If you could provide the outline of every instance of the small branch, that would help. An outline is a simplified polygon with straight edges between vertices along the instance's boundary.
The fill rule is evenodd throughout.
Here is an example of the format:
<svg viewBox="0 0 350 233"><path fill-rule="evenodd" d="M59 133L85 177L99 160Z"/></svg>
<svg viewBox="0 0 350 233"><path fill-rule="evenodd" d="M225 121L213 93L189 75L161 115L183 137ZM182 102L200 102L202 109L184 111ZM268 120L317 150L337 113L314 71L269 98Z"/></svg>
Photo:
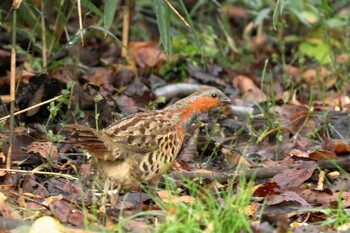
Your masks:
<svg viewBox="0 0 350 233"><path fill-rule="evenodd" d="M46 37L45 20L45 9L44 0L42 0L41 3L41 15L42 13L41 20L42 38L42 69L43 73L46 73L47 71L47 57L46 52L47 54L46 41Z"/></svg>
<svg viewBox="0 0 350 233"><path fill-rule="evenodd" d="M0 118L0 122L7 119L11 117L11 115L15 116L23 113L36 108L51 102L56 100L62 97L62 95L58 95L60 96L57 96L53 98L37 104L22 110L18 111L15 113L8 115L4 117Z"/></svg>
<svg viewBox="0 0 350 233"><path fill-rule="evenodd" d="M36 171L19 170L17 169L0 169L0 171L11 172L17 173L32 174L38 174L47 175L56 176L68 179L74 180L78 180L79 179L70 175L59 173L48 172Z"/></svg>
<svg viewBox="0 0 350 233"><path fill-rule="evenodd" d="M177 16L185 25L186 26L189 28L191 28L191 27L186 21L178 12L171 4L168 0L164 0L169 7Z"/></svg>
<svg viewBox="0 0 350 233"><path fill-rule="evenodd" d="M14 123L15 93L15 85L16 63L16 34L17 12L17 8L14 7L13 14L12 38L11 57L10 86L10 122L9 131L10 129L9 136L9 147L6 162L6 168L9 169L11 168L13 143L14 129Z"/></svg>
<svg viewBox="0 0 350 233"><path fill-rule="evenodd" d="M81 1L79 0L77 1L78 9L79 25L79 29L80 35L82 46L84 46L83 31L82 19L81 6Z"/></svg>
<svg viewBox="0 0 350 233"><path fill-rule="evenodd" d="M126 1L126 5L123 8L123 20L122 37L122 45L123 43L121 54L122 57L126 57L127 56L127 52L126 48L128 47L128 38L129 28L130 16L129 1Z"/></svg>
<svg viewBox="0 0 350 233"><path fill-rule="evenodd" d="M191 179L200 177L206 179L214 179L220 182L226 182L230 179L236 177L245 176L247 180L251 179L253 176L257 179L262 179L271 178L277 174L281 173L285 170L293 168L293 163L289 166L273 167L265 167L249 169L241 171L214 172L211 174L200 173L194 172L190 172L170 174L169 176L176 180L180 180L183 178ZM332 160L323 160L316 162L317 166L321 169L337 169L341 168L345 170L350 170L350 156L343 157ZM294 166L295 168L295 163Z"/></svg>

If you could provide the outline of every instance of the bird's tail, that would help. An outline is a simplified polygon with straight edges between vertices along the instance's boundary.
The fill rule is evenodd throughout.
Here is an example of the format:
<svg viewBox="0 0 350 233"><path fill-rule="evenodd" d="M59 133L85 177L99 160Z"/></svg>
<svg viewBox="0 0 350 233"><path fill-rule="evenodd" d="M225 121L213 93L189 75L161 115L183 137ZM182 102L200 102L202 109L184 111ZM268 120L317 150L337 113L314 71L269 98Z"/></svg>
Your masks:
<svg viewBox="0 0 350 233"><path fill-rule="evenodd" d="M105 145L98 136L98 132L94 129L88 126L74 124L63 125L63 131L67 131L72 133L66 137L65 143L70 144L81 147L88 150L97 150L106 149Z"/></svg>

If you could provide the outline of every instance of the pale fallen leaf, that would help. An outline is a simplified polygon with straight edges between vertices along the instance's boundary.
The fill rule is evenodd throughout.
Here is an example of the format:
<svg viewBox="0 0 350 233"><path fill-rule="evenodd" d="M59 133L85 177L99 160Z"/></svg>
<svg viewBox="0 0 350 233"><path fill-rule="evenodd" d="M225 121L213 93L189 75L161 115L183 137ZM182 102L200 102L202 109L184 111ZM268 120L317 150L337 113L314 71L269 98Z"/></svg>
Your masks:
<svg viewBox="0 0 350 233"><path fill-rule="evenodd" d="M42 204L47 205L47 206L50 205L53 201L62 200L63 196L61 194L56 196L51 196L47 198L45 198Z"/></svg>
<svg viewBox="0 0 350 233"><path fill-rule="evenodd" d="M0 161L1 159L3 164L4 163L6 162L6 157L3 152L0 152ZM5 173L3 170L0 174L0 176L3 176Z"/></svg>
<svg viewBox="0 0 350 233"><path fill-rule="evenodd" d="M196 173L209 174L213 174L215 173L209 170L202 169L199 169L192 171Z"/></svg>
<svg viewBox="0 0 350 233"><path fill-rule="evenodd" d="M176 196L172 194L167 191L163 190L165 191L161 191L157 192L158 195L163 202L169 203L173 203L173 204L181 202L186 203L191 203L195 201L195 198L191 196L187 195L183 196Z"/></svg>
<svg viewBox="0 0 350 233"><path fill-rule="evenodd" d="M29 232L30 233L48 233L46 232L55 233L59 233L68 232L64 229L66 228L57 220L49 216L45 216L36 220L33 224Z"/></svg>
<svg viewBox="0 0 350 233"><path fill-rule="evenodd" d="M18 213L14 211L11 207L6 201L8 199L6 195L4 195L1 191L0 193L0 215L5 218L18 219L22 218L21 217Z"/></svg>

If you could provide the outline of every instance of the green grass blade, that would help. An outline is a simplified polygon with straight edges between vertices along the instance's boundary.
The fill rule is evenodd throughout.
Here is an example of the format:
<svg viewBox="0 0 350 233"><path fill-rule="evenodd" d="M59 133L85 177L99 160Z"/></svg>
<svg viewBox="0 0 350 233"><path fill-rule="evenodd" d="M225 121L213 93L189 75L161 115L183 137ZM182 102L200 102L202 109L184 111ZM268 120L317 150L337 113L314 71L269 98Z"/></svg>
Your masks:
<svg viewBox="0 0 350 233"><path fill-rule="evenodd" d="M171 54L171 48L170 27L170 17L171 13L169 7L165 4L163 0L153 0L154 4L156 15L160 36L160 41L163 46L166 53Z"/></svg>
<svg viewBox="0 0 350 233"><path fill-rule="evenodd" d="M105 37L107 34L107 32L111 26L113 22L116 10L118 4L118 0L107 0L105 1L104 12L104 19Z"/></svg>

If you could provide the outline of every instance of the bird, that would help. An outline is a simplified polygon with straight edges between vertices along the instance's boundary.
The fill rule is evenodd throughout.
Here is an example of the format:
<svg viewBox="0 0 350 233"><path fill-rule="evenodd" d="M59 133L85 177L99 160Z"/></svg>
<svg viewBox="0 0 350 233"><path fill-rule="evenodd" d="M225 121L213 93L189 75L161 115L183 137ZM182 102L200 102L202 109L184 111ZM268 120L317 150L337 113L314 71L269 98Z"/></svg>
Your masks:
<svg viewBox="0 0 350 233"><path fill-rule="evenodd" d="M192 94L161 110L156 110L145 112L134 113L112 124L106 128L101 130L97 130L85 125L73 124L66 125L63 129L70 132L68 136L68 142L84 149L97 159L97 163L108 178L117 183L122 189L131 190L138 190L141 184L153 187L157 187L161 177L171 165L181 150L187 128L192 124L195 117L202 113L206 113L213 108L221 106L225 104L231 103L230 99L220 90L214 87L206 87L199 89Z"/></svg>

